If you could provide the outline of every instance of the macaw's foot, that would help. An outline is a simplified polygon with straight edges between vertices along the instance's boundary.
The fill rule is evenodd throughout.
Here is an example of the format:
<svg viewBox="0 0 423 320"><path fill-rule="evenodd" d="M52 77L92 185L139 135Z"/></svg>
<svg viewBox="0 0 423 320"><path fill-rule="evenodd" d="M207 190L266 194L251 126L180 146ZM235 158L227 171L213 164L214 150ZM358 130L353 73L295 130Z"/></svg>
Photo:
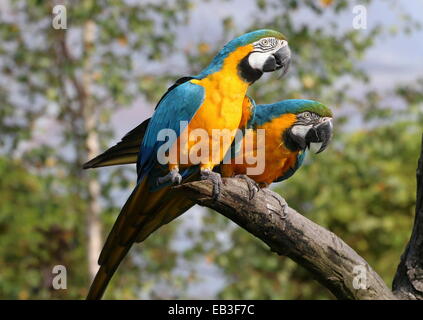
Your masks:
<svg viewBox="0 0 423 320"><path fill-rule="evenodd" d="M182 181L182 177L179 173L179 169L177 168L173 169L166 175L167 176L157 178L157 184L160 185L169 182L169 181L173 184L180 184Z"/></svg>
<svg viewBox="0 0 423 320"><path fill-rule="evenodd" d="M214 200L217 200L219 196L221 191L222 181L221 175L208 169L203 169L205 170L201 170L201 180L210 180L213 184L213 188L212 195Z"/></svg>
<svg viewBox="0 0 423 320"><path fill-rule="evenodd" d="M284 198L280 195L278 193L272 192L273 196L279 203L281 207L282 211L282 217L285 218L288 214L288 204Z"/></svg>
<svg viewBox="0 0 423 320"><path fill-rule="evenodd" d="M277 193L270 190L271 189L266 188L265 190L267 191L270 196L277 200L280 206L280 208L276 208L272 206L269 204L267 204L267 208L271 211L276 213L280 215L283 219L287 217L288 213L288 205L286 201L282 196Z"/></svg>
<svg viewBox="0 0 423 320"><path fill-rule="evenodd" d="M249 192L249 200L252 200L260 189L261 189L258 183L246 175L244 174L239 174L241 175L236 175L235 178L239 178L245 180L247 184Z"/></svg>

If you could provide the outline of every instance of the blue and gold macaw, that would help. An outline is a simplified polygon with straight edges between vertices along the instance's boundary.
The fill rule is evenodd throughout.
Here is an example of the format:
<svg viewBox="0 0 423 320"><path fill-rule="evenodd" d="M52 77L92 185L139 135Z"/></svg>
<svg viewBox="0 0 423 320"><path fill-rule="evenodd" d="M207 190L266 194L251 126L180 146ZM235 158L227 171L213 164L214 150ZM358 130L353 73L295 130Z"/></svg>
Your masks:
<svg viewBox="0 0 423 320"><path fill-rule="evenodd" d="M266 104L254 106L254 101L250 100L252 112L247 126L250 130L245 132L242 142L237 144L244 146L242 150L238 147L232 149L239 152L232 156L231 162L219 165L219 170L224 177L242 176L250 178L260 187L266 187L272 183L286 180L294 174L302 164L305 157L307 148L313 143L321 145L317 153L321 152L326 149L331 139L333 130L331 109L314 100L292 99L270 104ZM257 163L245 160L249 157L256 159L261 155L264 162L263 169L256 173L248 173L248 169L256 167ZM256 134L261 128L266 142L261 144ZM248 138L252 141L258 141L247 150L246 146Z"/></svg>
<svg viewBox="0 0 423 320"><path fill-rule="evenodd" d="M100 299L112 276L134 242L140 242L161 226L173 220L194 204L190 201L178 196L170 185L199 178L212 180L214 187L214 196L219 195L220 175L212 170L220 163L233 142L234 134L223 142L211 139L213 130L228 130L233 133L242 125L244 109L248 106L246 92L249 86L261 77L264 72L272 72L280 69L285 73L289 65L290 53L287 40L281 33L271 30L258 30L244 35L231 41L215 56L210 65L197 76L181 78L168 90L159 102L151 119L145 122L128 134L117 149L127 145L128 154L134 148L133 137L141 133L143 136L137 159L137 170L138 174L137 185L122 209L120 214L107 239L99 258L100 268L92 284L87 299ZM210 153L204 156L196 163L182 161L196 143L190 140L182 141L182 137L197 129L201 129L208 134L210 151L217 146L220 152ZM158 155L163 148L170 154L177 154L176 158L164 165ZM159 138L162 132L176 132L174 138L170 135L163 139ZM84 168L95 167L97 158L85 164ZM181 127L181 123L186 123L186 127ZM109 161L108 164L116 164ZM123 160L128 161L128 157Z"/></svg>

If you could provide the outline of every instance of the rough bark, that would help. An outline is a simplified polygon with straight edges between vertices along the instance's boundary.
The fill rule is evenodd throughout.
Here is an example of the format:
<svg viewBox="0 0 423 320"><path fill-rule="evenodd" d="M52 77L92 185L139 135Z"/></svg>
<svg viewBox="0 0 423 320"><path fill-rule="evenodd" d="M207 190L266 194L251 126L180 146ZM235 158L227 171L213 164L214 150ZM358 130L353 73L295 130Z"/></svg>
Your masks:
<svg viewBox="0 0 423 320"><path fill-rule="evenodd" d="M232 178L233 179L225 179L221 194L216 202L211 198L212 184L207 181L201 181L184 184L177 188L200 205L213 209L225 216L267 244L276 253L289 257L310 271L320 283L326 287L339 299L395 299L395 296L369 264L342 240L333 233L320 226L303 216L293 209L288 207L284 211L281 205L285 202L280 196L268 189L263 189L257 193L253 200L248 200L248 188L245 180ZM365 281L360 283L356 277L362 271Z"/></svg>
<svg viewBox="0 0 423 320"><path fill-rule="evenodd" d="M422 146L416 174L417 182L417 191L415 217L413 230L410 239L402 256L393 283L393 289L395 294L399 297L405 299L414 299L423 300L423 136L422 139Z"/></svg>
<svg viewBox="0 0 423 320"><path fill-rule="evenodd" d="M176 188L198 204L215 210L231 220L264 242L276 253L289 257L310 271L316 279L339 299L404 299L423 300L423 136L422 145L417 171L417 191L415 220L410 240L401 258L393 283L393 292L389 289L378 274L373 270L369 264L341 239L334 234L303 216L293 209L288 207L284 199L277 194L268 189L263 189L250 201L248 195L248 185L244 179L225 179L221 194L217 200L212 200L212 184L208 181L198 181L184 184Z"/></svg>

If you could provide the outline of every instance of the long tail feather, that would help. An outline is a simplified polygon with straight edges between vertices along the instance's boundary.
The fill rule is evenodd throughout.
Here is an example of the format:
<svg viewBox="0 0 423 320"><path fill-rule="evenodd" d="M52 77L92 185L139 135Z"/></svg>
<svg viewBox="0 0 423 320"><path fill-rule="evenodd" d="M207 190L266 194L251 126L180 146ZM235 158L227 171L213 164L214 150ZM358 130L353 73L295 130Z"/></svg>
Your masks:
<svg viewBox="0 0 423 320"><path fill-rule="evenodd" d="M127 164L136 163L137 161L141 143L145 134L150 119L147 119L142 123L138 126L125 135L120 142L115 145L93 159L85 163L82 168L86 169L109 166Z"/></svg>
<svg viewBox="0 0 423 320"><path fill-rule="evenodd" d="M144 240L153 232L165 224L173 220L195 204L191 201L183 197L170 187L164 188L158 191L152 192L148 191L148 179L146 179L136 187L122 209L108 237L100 255L99 260L100 268L95 277L89 291L87 298L91 300L100 299L106 289L108 284L119 265L124 258L134 242L140 242ZM187 177L187 181L194 180L196 176Z"/></svg>

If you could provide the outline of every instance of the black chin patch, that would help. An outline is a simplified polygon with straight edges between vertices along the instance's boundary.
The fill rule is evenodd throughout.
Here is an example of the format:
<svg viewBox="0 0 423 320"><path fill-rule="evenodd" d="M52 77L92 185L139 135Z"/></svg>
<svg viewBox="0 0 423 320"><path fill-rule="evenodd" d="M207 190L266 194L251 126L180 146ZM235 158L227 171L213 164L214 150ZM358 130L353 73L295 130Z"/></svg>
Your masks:
<svg viewBox="0 0 423 320"><path fill-rule="evenodd" d="M255 69L254 69L250 66L248 61L249 55L248 55L242 59L238 66L239 72L241 77L247 82L252 83L256 81L262 76L263 72L259 70Z"/></svg>
<svg viewBox="0 0 423 320"><path fill-rule="evenodd" d="M306 146L303 140L301 139L297 139L297 137L296 136L292 134L290 127L289 129L285 130L282 138L286 147L287 148L291 151L297 151L302 150L306 148Z"/></svg>

